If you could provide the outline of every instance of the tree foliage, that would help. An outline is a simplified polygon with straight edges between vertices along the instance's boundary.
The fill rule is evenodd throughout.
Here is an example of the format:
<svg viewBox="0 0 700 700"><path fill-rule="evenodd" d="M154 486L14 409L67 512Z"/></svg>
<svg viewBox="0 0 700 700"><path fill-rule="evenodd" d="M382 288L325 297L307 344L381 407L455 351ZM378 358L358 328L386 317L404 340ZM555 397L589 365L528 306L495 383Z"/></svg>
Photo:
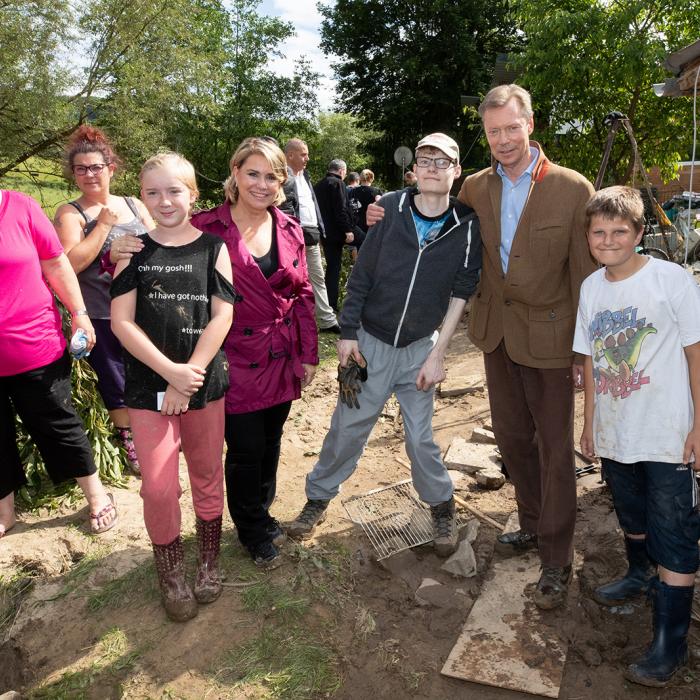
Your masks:
<svg viewBox="0 0 700 700"><path fill-rule="evenodd" d="M658 166L666 179L672 177L674 165L688 154L692 125L690 99L658 99L653 93L651 84L662 82L667 75L662 67L665 55L696 40L700 26L700 1L692 0L682 3L660 0L514 0L514 13L519 26L526 36L525 49L514 61L524 72L522 84L531 91L537 112L546 118L538 123L538 135L550 156L594 179L601 161L608 133L602 122L606 114L614 110L624 112L631 120L645 167ZM628 182L632 173L631 151L626 137L619 133L608 167L607 184Z"/></svg>
<svg viewBox="0 0 700 700"><path fill-rule="evenodd" d="M12 79L0 88L0 176L37 154L58 159L61 143L80 123L89 120L106 129L133 173L127 188L134 190L133 174L143 160L161 148L177 148L194 161L198 171L213 180L212 189L226 176L227 162L235 145L246 136L266 133L275 136L307 126L317 108L317 76L303 60L292 78L277 76L268 69L268 60L278 54L281 43L295 31L289 23L258 15L259 0L69 0L0 0L0 71Z"/></svg>
<svg viewBox="0 0 700 700"><path fill-rule="evenodd" d="M371 166L371 159L364 149L365 144L376 138L377 134L360 126L357 118L350 114L344 113L321 113L318 117L317 130L311 132L307 138L310 158L307 167L314 182L326 175L328 165L332 159L339 158L346 162L349 170L359 170Z"/></svg>
<svg viewBox="0 0 700 700"><path fill-rule="evenodd" d="M452 134L463 146L474 138L475 120L464 112L460 96L482 94L490 85L497 52L508 51L515 39L505 0L464 0L460 2L449 0L339 0L335 3L319 6L324 18L322 25L322 47L326 53L338 56L340 61L334 65L343 109L360 117L362 124L383 133L385 137L374 143L377 168L385 173L392 172L391 154L398 145L413 146L421 135L438 130Z"/></svg>

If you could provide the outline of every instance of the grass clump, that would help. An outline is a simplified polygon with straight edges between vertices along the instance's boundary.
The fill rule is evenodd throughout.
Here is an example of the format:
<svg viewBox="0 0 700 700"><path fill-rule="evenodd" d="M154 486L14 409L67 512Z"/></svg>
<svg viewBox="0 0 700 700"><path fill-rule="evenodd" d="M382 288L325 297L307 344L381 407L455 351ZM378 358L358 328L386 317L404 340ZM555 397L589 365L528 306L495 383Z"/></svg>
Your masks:
<svg viewBox="0 0 700 700"><path fill-rule="evenodd" d="M10 574L0 575L0 642L4 640L11 629L19 612L22 602L32 589L36 576L24 569L20 569Z"/></svg>
<svg viewBox="0 0 700 700"><path fill-rule="evenodd" d="M260 634L226 655L221 661L220 668L215 675L218 684L231 685L235 690L244 686L258 687L268 697L284 700L311 700L320 696L330 696L341 686L341 679L336 658L332 650L319 640L309 637L308 631L295 628L289 631L276 627L263 629Z"/></svg>
<svg viewBox="0 0 700 700"><path fill-rule="evenodd" d="M88 610L93 613L108 609L118 608L133 600L136 595L140 595L147 599L155 599L158 594L158 587L154 564L151 560L147 560L124 574L110 581L88 596L87 605Z"/></svg>
<svg viewBox="0 0 700 700"><path fill-rule="evenodd" d="M65 672L57 679L32 690L29 696L30 700L80 700L91 696L95 684L104 683L112 686L119 675L131 669L141 654L140 649L131 649L127 636L124 631L118 628L112 628L103 635L94 648L95 657L82 668L74 669Z"/></svg>
<svg viewBox="0 0 700 700"><path fill-rule="evenodd" d="M98 547L81 558L66 574L63 581L63 586L57 594L50 598L45 599L48 601L53 601L66 596L82 586L94 571L99 568L104 559L111 552L110 547L102 545Z"/></svg>
<svg viewBox="0 0 700 700"><path fill-rule="evenodd" d="M247 610L257 613L264 613L269 612L284 621L300 619L309 610L309 601L305 598L291 595L289 591L273 584L266 580L261 580L243 591L242 596L243 603Z"/></svg>

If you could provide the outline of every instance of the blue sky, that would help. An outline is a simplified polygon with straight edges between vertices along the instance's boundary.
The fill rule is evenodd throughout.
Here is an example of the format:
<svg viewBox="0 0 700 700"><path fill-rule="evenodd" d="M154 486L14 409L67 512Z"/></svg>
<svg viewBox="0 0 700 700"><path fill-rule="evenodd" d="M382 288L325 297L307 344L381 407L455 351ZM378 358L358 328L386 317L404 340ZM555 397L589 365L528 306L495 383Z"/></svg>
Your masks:
<svg viewBox="0 0 700 700"><path fill-rule="evenodd" d="M321 87L319 93L319 99L322 110L330 110L334 108L335 95L329 59L324 56L319 47L320 37L319 33L321 17L316 8L317 0L263 0L258 8L260 14L275 16L292 23L296 31L296 35L282 46L283 58L272 62L272 69L283 75L292 75L294 60L303 54L309 59L314 70L321 74Z"/></svg>

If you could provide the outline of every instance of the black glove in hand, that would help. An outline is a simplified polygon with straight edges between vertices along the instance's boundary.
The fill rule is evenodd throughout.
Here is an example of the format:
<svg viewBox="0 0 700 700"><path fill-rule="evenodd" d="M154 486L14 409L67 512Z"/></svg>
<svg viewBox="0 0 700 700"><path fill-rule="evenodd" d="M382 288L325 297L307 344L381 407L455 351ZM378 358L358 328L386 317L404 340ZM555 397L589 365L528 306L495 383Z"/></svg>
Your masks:
<svg viewBox="0 0 700 700"><path fill-rule="evenodd" d="M368 376L366 359L362 356L363 364L359 364L351 354L346 367L338 366L339 397L341 402L351 408L359 408L360 405L357 397L361 392L361 383L366 381Z"/></svg>

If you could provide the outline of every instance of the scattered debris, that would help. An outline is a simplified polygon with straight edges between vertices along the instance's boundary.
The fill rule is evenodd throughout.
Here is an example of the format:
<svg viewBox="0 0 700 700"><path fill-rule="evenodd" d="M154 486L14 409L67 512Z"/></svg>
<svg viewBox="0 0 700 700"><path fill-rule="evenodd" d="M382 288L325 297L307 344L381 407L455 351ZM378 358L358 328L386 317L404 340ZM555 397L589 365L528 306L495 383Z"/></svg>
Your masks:
<svg viewBox="0 0 700 700"><path fill-rule="evenodd" d="M477 566L476 557L471 544L476 539L479 524L477 520L471 519L465 528L464 535L459 544L457 551L445 561L440 568L455 576L459 576L467 578L473 577L477 572Z"/></svg>
<svg viewBox="0 0 700 700"><path fill-rule="evenodd" d="M493 469L491 470L484 470L476 472L474 476L477 483L483 488L491 490L498 490L506 483L506 476L499 470Z"/></svg>
<svg viewBox="0 0 700 700"><path fill-rule="evenodd" d="M471 476L461 471L448 469L448 473L453 483L455 490L464 491L470 490L471 486L475 484L476 480Z"/></svg>
<svg viewBox="0 0 700 700"><path fill-rule="evenodd" d="M471 443L462 438L457 437L453 439L445 455L444 461L448 469L453 469L473 474L481 470L487 470L500 469L500 461L494 450L492 445L485 444Z"/></svg>
<svg viewBox="0 0 700 700"><path fill-rule="evenodd" d="M481 375L472 375L468 376L449 376L442 382L438 385L438 394L442 397L455 397L484 390L484 381Z"/></svg>
<svg viewBox="0 0 700 700"><path fill-rule="evenodd" d="M420 605L441 608L454 608L460 606L458 594L449 587L443 585L434 579L426 578L422 582L415 594L415 600Z"/></svg>
<svg viewBox="0 0 700 700"><path fill-rule="evenodd" d="M495 445L496 443L495 434L490 430L482 427L480 428L475 428L472 432L470 439L471 443L478 443Z"/></svg>

